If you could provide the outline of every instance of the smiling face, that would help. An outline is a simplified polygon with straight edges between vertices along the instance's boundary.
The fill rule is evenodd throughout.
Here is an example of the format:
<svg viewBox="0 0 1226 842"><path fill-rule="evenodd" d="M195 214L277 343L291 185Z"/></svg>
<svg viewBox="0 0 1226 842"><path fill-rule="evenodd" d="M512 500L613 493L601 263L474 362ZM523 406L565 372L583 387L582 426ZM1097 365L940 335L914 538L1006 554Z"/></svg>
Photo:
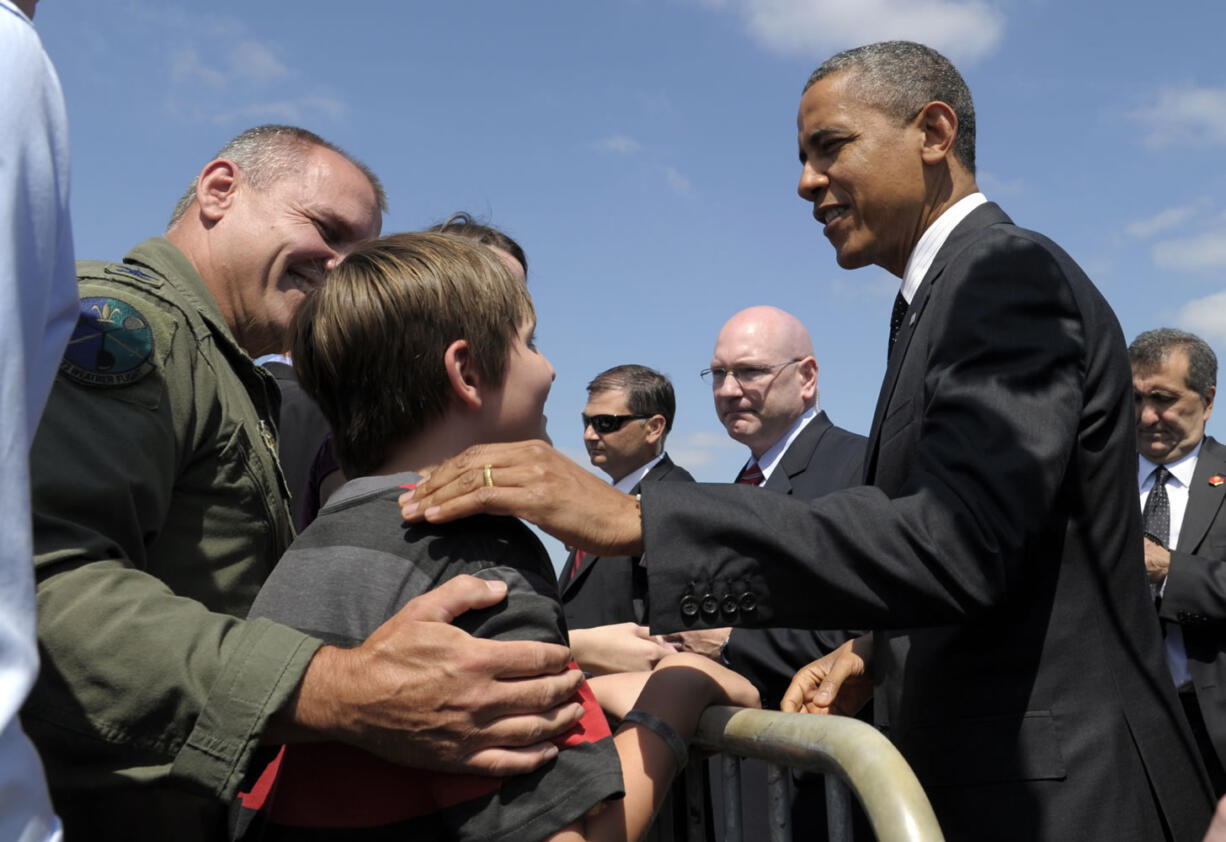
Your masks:
<svg viewBox="0 0 1226 842"><path fill-rule="evenodd" d="M210 271L203 274L238 341L251 356L284 349L289 321L309 289L323 282L326 271L337 265L359 242L379 235L381 216L375 190L361 170L337 152L315 145L302 153L302 160L291 174L284 175L261 188L252 187L239 172L227 204L214 225Z"/></svg>
<svg viewBox="0 0 1226 842"><path fill-rule="evenodd" d="M876 264L901 277L910 254L928 222L923 154L925 133L919 119L904 124L854 95L848 84L852 70L833 74L813 83L803 95L798 114L798 137L802 174L797 188L800 197L814 204L814 214L836 251L838 264L846 270Z"/></svg>
<svg viewBox="0 0 1226 842"><path fill-rule="evenodd" d="M1138 452L1156 464L1167 464L1176 461L1193 450L1203 437L1206 423L1211 415L1215 388L1210 386L1208 400L1187 385L1189 363L1187 352L1181 348L1172 348L1157 366L1134 365L1133 375Z"/></svg>
<svg viewBox="0 0 1226 842"><path fill-rule="evenodd" d="M494 407L485 441L493 442L538 439L549 441L544 407L556 374L551 363L535 345L535 320L530 320L522 325L511 347L505 377L492 402Z"/></svg>

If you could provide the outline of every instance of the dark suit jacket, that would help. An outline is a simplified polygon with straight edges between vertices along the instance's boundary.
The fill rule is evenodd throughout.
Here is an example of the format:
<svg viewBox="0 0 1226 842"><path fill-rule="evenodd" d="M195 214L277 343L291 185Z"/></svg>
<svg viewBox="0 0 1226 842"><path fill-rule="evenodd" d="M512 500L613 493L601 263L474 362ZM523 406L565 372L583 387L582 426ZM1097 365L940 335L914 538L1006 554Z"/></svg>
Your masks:
<svg viewBox="0 0 1226 842"><path fill-rule="evenodd" d="M587 628L630 621L645 625L647 614L647 591L646 574L636 558L586 555L576 576L572 579L576 553L572 550L559 575L559 586L568 629ZM676 466L666 453L630 493L640 493L642 487L661 482L693 482L693 477L684 468Z"/></svg>
<svg viewBox="0 0 1226 842"><path fill-rule="evenodd" d="M1188 666L1197 700L1217 756L1226 766L1226 511L1222 508L1226 495L1226 483L1210 484L1210 477L1226 478L1226 447L1207 436L1197 460L1177 546L1173 552L1159 612L1160 618L1180 624L1188 658Z"/></svg>
<svg viewBox="0 0 1226 842"><path fill-rule="evenodd" d="M830 492L859 484L862 480L866 438L835 426L823 410L794 439L762 488L808 501ZM781 628L757 629L733 628L723 654L730 667L747 678L758 688L764 708L778 709L782 696L797 670L841 645L850 636L847 632ZM793 834L796 839L825 840L826 834L825 785L823 775L799 774L793 776L791 815ZM746 839L766 838L770 825L766 765L756 760L743 760L741 766L742 825ZM716 756L708 765L715 816L723 816L722 762ZM716 839L724 839L722 820L716 822ZM870 839L866 824L859 838ZM863 821L857 810L857 822Z"/></svg>
<svg viewBox="0 0 1226 842"><path fill-rule="evenodd" d="M302 389L296 378L293 367L282 362L268 361L263 366L275 376L281 392L281 402L278 426L278 454L291 496L291 509L296 518L306 485L309 469L329 429L329 425L316 404Z"/></svg>
<svg viewBox="0 0 1226 842"><path fill-rule="evenodd" d="M1198 842L1212 812L1212 796L1165 667L1160 634L1143 570L1131 373L1119 325L1105 300L1068 255L1041 235L1018 228L990 203L973 211L949 236L915 295L887 367L868 442L866 486L830 494L811 503L724 486L654 486L643 491L644 542L652 595L652 626L656 631L729 624L875 628L876 720L914 768L949 840L1149 840L1169 838Z"/></svg>
<svg viewBox="0 0 1226 842"><path fill-rule="evenodd" d="M860 484L862 480L866 438L833 425L823 410L812 420L790 445L762 487L805 500L811 500L830 492ZM764 708L776 709L793 676L797 670L839 646L849 638L843 631L815 631L800 629L734 629L725 649L725 658L733 669L751 680L760 691Z"/></svg>

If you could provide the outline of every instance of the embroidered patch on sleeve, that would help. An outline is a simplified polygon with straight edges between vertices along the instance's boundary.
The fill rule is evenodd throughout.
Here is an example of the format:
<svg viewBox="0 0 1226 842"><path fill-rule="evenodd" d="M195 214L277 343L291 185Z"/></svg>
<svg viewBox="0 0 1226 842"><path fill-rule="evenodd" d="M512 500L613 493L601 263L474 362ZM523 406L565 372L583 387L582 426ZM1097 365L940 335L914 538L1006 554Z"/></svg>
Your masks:
<svg viewBox="0 0 1226 842"><path fill-rule="evenodd" d="M70 379L85 385L107 387L128 385L141 379L153 369L152 356L154 345L152 328L139 310L123 300L104 297L81 298L78 320L62 361L60 370Z"/></svg>

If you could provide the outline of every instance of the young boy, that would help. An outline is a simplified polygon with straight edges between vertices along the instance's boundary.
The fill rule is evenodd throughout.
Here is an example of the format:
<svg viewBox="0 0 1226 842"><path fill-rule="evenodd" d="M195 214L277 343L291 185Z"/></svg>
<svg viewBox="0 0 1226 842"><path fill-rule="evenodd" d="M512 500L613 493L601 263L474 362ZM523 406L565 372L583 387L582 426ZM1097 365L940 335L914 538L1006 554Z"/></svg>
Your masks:
<svg viewBox="0 0 1226 842"><path fill-rule="evenodd" d="M401 234L361 245L300 308L293 323L293 353L300 382L328 417L340 466L351 480L337 491L280 562L255 601L252 612L309 631L332 645L356 646L412 598L463 572L505 581L508 599L494 608L464 614L455 622L476 637L567 641L551 563L536 537L515 519L484 516L444 525L402 524L396 498L423 470L475 443L546 437L543 409L555 372L533 342L534 312L526 288L487 247L445 234ZM646 828L685 756L684 744L705 705L716 702L754 706L757 694L745 680L699 656L676 655L659 663L614 738L587 684L579 691L586 715L559 743L559 755L534 773L503 779L408 770L339 743L287 745L242 800L242 839L637 839Z"/></svg>

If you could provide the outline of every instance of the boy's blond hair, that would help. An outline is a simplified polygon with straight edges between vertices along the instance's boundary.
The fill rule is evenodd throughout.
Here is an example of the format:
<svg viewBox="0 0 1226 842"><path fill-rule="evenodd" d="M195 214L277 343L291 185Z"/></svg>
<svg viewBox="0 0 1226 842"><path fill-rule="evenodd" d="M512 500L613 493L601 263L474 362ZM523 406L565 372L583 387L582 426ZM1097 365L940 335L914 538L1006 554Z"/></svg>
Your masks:
<svg viewBox="0 0 1226 842"><path fill-rule="evenodd" d="M360 244L299 307L290 329L295 372L305 391L317 402L332 428L336 456L345 475L352 478L370 473L384 462L396 442L418 434L446 413L453 398L443 354L454 340L466 339L473 367L485 387L500 387L505 377L512 345L523 324L536 316L527 290L488 247L457 236L434 233L406 233L387 236Z"/></svg>

